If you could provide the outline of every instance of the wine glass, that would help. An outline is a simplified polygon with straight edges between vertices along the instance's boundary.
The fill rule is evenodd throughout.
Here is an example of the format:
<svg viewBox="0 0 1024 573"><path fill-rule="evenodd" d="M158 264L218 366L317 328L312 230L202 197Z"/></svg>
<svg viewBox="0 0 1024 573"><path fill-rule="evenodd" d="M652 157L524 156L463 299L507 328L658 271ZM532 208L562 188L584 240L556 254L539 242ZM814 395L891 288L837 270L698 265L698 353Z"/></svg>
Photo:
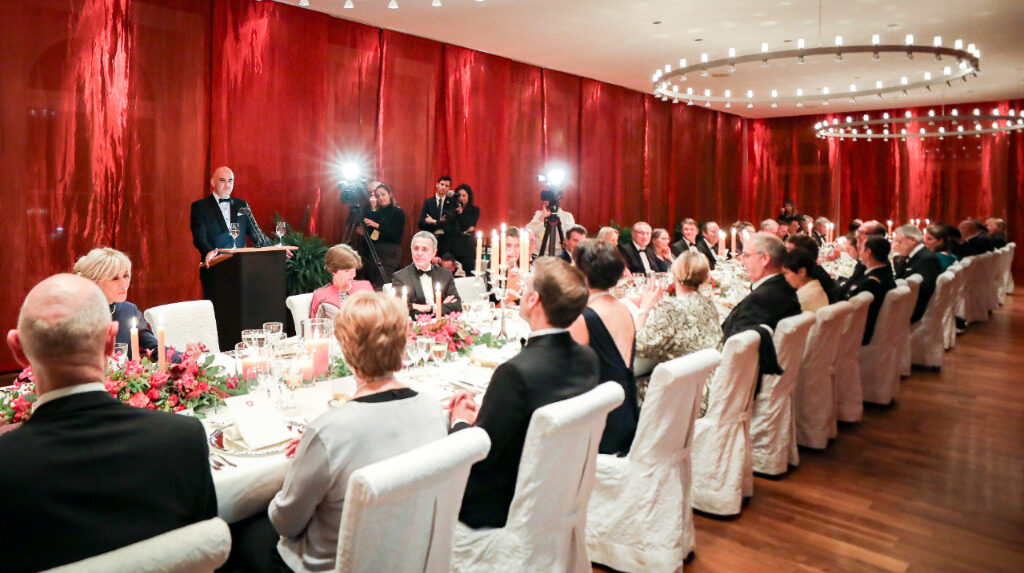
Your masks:
<svg viewBox="0 0 1024 573"><path fill-rule="evenodd" d="M283 322L265 322L262 326L265 336L267 344L272 345L283 338Z"/></svg>
<svg viewBox="0 0 1024 573"><path fill-rule="evenodd" d="M416 346L418 355L425 366L429 358L433 342L433 338L428 336L419 336L416 340Z"/></svg>
<svg viewBox="0 0 1024 573"><path fill-rule="evenodd" d="M432 353L433 355L435 368L440 369L440 364L443 360L447 354L448 346L446 342L437 342L435 341L432 346Z"/></svg>
<svg viewBox="0 0 1024 573"><path fill-rule="evenodd" d="M275 234L279 237L279 241L278 246L282 246L282 240L287 231L287 224L283 221L277 221L275 228Z"/></svg>
<svg viewBox="0 0 1024 573"><path fill-rule="evenodd" d="M418 352L415 341L407 341L402 358L403 368L408 369L418 360Z"/></svg>
<svg viewBox="0 0 1024 573"><path fill-rule="evenodd" d="M238 223L231 223L229 229L229 233L233 239L237 239L240 234L240 227Z"/></svg>

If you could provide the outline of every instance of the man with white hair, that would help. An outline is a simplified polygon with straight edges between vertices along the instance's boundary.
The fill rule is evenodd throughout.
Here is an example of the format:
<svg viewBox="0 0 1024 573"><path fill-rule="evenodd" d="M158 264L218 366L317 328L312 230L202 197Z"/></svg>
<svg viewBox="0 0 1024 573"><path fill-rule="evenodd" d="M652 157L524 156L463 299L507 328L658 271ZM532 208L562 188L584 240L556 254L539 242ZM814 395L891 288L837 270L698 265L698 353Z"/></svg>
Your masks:
<svg viewBox="0 0 1024 573"><path fill-rule="evenodd" d="M444 314L462 311L461 301L456 288L452 272L440 265L431 264L439 248L435 234L428 231L419 231L412 237L411 244L412 263L392 275L391 283L400 297L405 294L411 317L431 313L438 317ZM436 295L439 289L441 296L441 309L436 308Z"/></svg>
<svg viewBox="0 0 1024 573"><path fill-rule="evenodd" d="M753 282L751 293L735 306L722 325L724 340L737 333L764 323L774 330L781 319L801 313L801 308L795 289L786 281L782 272L782 258L786 251L784 243L776 236L766 232L759 232L744 241L744 248L740 258L746 270L748 279Z"/></svg>
<svg viewBox="0 0 1024 573"><path fill-rule="evenodd" d="M898 256L894 263L894 277L905 279L914 274L918 274L923 278L911 320L912 324L919 321L925 312L929 301L935 289L938 276L942 271L942 265L936 254L923 245L923 234L916 225L907 224L899 227L893 232L893 246Z"/></svg>
<svg viewBox="0 0 1024 573"><path fill-rule="evenodd" d="M0 538L5 572L37 571L80 560L216 516L217 504L209 463L205 431L197 419L121 404L104 387L106 364L117 335L118 324L112 321L103 293L91 280L63 273L44 280L30 291L21 307L17 328L9 331L6 340L19 364L32 367L38 395L30 417L21 427L0 436L0 491L4 491L4 516L11 524Z"/></svg>
<svg viewBox="0 0 1024 573"><path fill-rule="evenodd" d="M831 222L825 217L818 217L814 222L813 228L811 236L818 243L819 247L825 245L828 229L828 224Z"/></svg>
<svg viewBox="0 0 1024 573"><path fill-rule="evenodd" d="M631 233L632 241L625 245L620 245L619 249L625 260L630 272L636 274L645 274L649 272L668 272L668 264L657 256L651 240L652 236L652 228L647 222L639 221L633 225Z"/></svg>

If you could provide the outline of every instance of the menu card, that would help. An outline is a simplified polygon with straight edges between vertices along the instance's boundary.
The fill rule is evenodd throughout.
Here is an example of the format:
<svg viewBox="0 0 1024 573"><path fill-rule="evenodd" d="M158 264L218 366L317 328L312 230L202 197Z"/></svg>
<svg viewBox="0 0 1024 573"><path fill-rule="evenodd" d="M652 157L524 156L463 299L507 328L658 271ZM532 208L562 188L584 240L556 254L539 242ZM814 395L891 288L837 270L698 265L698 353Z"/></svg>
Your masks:
<svg viewBox="0 0 1024 573"><path fill-rule="evenodd" d="M235 422L235 426L250 449L256 450L281 443L291 439L292 435L288 430L284 421L271 402L266 397L250 394L226 398L225 403L231 416Z"/></svg>

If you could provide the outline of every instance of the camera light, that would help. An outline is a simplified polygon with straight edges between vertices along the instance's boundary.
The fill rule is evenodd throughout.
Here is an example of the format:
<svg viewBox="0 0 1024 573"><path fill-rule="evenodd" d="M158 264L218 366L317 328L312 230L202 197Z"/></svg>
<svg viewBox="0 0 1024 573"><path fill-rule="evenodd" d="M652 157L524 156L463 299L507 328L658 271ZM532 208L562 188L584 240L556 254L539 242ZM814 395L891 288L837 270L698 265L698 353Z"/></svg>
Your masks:
<svg viewBox="0 0 1024 573"><path fill-rule="evenodd" d="M342 168L342 176L345 181L350 181L358 179L360 173L360 169L358 164L350 162L345 164Z"/></svg>
<svg viewBox="0 0 1024 573"><path fill-rule="evenodd" d="M547 181L552 185L556 187L560 186L565 180L566 174L563 170L555 168L548 171L547 176Z"/></svg>

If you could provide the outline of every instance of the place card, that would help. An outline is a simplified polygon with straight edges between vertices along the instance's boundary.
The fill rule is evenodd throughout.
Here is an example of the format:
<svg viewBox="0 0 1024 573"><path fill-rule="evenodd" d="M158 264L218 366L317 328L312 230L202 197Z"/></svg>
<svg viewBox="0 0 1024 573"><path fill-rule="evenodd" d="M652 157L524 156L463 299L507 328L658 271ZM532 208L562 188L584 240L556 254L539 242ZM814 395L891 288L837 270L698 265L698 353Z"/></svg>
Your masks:
<svg viewBox="0 0 1024 573"><path fill-rule="evenodd" d="M271 402L267 398L251 394L229 397L224 400L227 408L235 422L235 426L248 447L253 450L259 449L278 444L291 439L292 435Z"/></svg>

